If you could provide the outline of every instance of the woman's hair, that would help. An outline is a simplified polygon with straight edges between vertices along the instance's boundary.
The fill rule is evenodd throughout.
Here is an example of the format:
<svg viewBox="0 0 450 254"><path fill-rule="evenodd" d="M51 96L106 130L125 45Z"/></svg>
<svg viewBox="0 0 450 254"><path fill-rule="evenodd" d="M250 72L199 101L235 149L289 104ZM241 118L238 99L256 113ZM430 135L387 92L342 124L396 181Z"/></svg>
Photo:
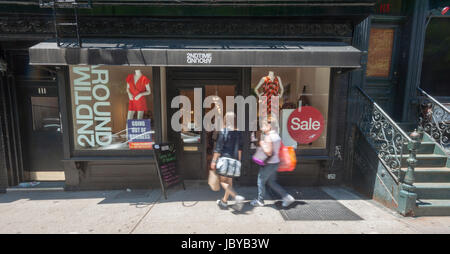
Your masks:
<svg viewBox="0 0 450 254"><path fill-rule="evenodd" d="M279 123L277 118L272 116L273 115L271 115L266 118L267 124L271 125L271 129L277 132L279 132Z"/></svg>

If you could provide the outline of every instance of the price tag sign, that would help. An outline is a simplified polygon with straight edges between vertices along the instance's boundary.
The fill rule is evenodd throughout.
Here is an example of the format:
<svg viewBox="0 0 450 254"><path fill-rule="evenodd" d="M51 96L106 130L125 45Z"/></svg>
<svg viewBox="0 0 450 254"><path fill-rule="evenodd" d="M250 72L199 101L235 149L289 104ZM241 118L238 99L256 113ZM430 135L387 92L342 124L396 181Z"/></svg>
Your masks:
<svg viewBox="0 0 450 254"><path fill-rule="evenodd" d="M307 144L311 143L315 141L320 137L323 132L324 128L324 120L323 116L320 111L315 108L311 106L303 106L300 111L296 110L291 113L288 119L287 127L289 135L296 141L301 144Z"/></svg>

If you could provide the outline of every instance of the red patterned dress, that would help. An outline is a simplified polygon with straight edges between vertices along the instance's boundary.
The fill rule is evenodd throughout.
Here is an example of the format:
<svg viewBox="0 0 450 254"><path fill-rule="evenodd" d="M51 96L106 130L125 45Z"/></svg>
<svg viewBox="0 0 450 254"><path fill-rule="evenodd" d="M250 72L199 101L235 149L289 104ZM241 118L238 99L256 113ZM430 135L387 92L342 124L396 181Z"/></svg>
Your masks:
<svg viewBox="0 0 450 254"><path fill-rule="evenodd" d="M279 96L280 88L278 77L277 77L272 81L269 76L264 77L264 82L262 86L263 92L262 96L266 96L267 98L263 102L262 107L266 106L267 108L267 115L271 114L272 107L271 102L272 104L272 96Z"/></svg>
<svg viewBox="0 0 450 254"><path fill-rule="evenodd" d="M147 111L147 104L145 96L140 97L137 101L134 98L139 94L146 91L146 85L150 83L150 81L147 77L143 75L138 79L136 83L135 84L134 78L134 74L129 74L126 79L129 89L130 93L132 94L133 98L133 100L129 100L129 105L128 110L131 111Z"/></svg>

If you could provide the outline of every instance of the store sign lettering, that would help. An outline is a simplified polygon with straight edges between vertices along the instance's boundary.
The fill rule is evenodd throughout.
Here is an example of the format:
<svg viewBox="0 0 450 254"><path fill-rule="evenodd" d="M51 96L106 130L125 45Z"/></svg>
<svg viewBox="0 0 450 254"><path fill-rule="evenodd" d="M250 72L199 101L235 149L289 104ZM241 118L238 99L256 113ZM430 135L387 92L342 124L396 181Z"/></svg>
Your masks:
<svg viewBox="0 0 450 254"><path fill-rule="evenodd" d="M291 128L296 131L298 130L302 130L307 131L305 130L311 131L309 130L314 130L316 131L320 129L320 123L321 122L317 121L312 122L312 118L310 118L307 120L303 120L303 122L300 118L296 117L293 117L291 120Z"/></svg>
<svg viewBox="0 0 450 254"><path fill-rule="evenodd" d="M187 53L187 57L186 59L188 64L211 64L212 60L212 53Z"/></svg>
<svg viewBox="0 0 450 254"><path fill-rule="evenodd" d="M76 107L74 119L75 125L75 131L77 136L76 141L78 145L84 147L107 146L111 144L112 140L112 132L111 127L107 126L111 123L110 98L110 91L108 86L109 80L109 71L102 69L98 66L91 67L73 67L71 76L74 77L73 89L74 101Z"/></svg>

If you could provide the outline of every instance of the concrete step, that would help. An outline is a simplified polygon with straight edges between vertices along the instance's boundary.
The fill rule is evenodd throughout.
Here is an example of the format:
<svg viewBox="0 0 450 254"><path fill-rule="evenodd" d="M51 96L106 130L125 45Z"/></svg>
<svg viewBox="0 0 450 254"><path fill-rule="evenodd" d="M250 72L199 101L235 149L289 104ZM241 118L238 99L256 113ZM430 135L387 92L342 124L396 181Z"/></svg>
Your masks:
<svg viewBox="0 0 450 254"><path fill-rule="evenodd" d="M418 183L441 183L450 182L450 168L445 167L435 168L421 167L417 167L414 172L415 182ZM406 168L401 168L402 172L405 174L407 170Z"/></svg>
<svg viewBox="0 0 450 254"><path fill-rule="evenodd" d="M450 199L450 182L446 182L448 183L416 183L414 184L416 188L416 192L418 196L418 199Z"/></svg>
<svg viewBox="0 0 450 254"><path fill-rule="evenodd" d="M433 154L435 151L435 143L431 142L425 142L420 144L417 154ZM409 151L406 143L403 148L403 151L406 155Z"/></svg>
<svg viewBox="0 0 450 254"><path fill-rule="evenodd" d="M448 157L444 155L428 154L417 154L416 157L418 161L417 163L417 167L446 167ZM402 157L402 165L407 165L407 160L409 156L408 154L404 154Z"/></svg>
<svg viewBox="0 0 450 254"><path fill-rule="evenodd" d="M415 212L416 217L417 216L450 216L450 199L444 200L443 200L422 199L417 201L417 208Z"/></svg>

